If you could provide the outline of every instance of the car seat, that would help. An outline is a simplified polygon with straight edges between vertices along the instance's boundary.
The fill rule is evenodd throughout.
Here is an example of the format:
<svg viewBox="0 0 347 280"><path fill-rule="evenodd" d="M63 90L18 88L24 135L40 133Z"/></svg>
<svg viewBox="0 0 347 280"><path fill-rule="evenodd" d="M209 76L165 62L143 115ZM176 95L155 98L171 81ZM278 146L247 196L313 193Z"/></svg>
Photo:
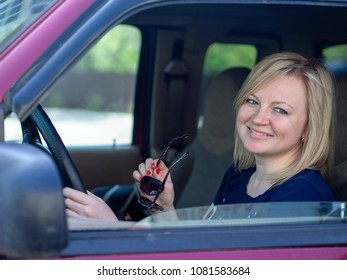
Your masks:
<svg viewBox="0 0 347 280"><path fill-rule="evenodd" d="M250 71L248 68L238 67L225 70L213 78L207 93L203 115L203 122L191 144L186 147L182 153L189 151L190 155L171 172L172 179L175 187L175 207L179 208L205 205L209 205L213 200L222 178L226 170L232 163L233 157L235 122L234 100L243 82Z"/></svg>
<svg viewBox="0 0 347 280"><path fill-rule="evenodd" d="M211 203L218 188L223 175L232 162L233 156L235 121L235 115L233 104L236 96L244 80L251 71L247 68L239 67L225 70L212 79L205 101L205 106L203 116L203 123L194 140L177 155L177 158L186 151L189 151L190 155L170 172L175 188L175 207L189 207L207 205ZM118 218L125 220L139 220L147 215L147 211L139 207L137 200L137 191L135 185L119 186L117 185L112 187L101 187L94 190L93 192L104 200L112 209L116 213Z"/></svg>
<svg viewBox="0 0 347 280"><path fill-rule="evenodd" d="M347 135L347 131L346 127L347 121L347 72L336 77L337 92L336 107L336 115L337 119L336 126L336 136L334 162L334 166L330 173L330 178L329 182L332 187L336 197L337 201L347 201L347 147L346 143Z"/></svg>

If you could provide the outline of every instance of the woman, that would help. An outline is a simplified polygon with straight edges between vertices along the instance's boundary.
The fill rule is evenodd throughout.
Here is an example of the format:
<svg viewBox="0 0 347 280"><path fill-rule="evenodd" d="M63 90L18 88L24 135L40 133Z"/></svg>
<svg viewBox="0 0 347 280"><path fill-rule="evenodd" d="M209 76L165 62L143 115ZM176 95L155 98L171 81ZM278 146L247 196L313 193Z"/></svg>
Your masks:
<svg viewBox="0 0 347 280"><path fill-rule="evenodd" d="M318 61L314 59L309 60L295 53L285 52L271 55L267 57L254 67L241 88L235 104L235 109L237 113L234 156L234 163L226 172L213 203L218 204L276 201L332 201L334 197L324 178L327 178L332 159L334 134L335 90L333 80L328 70ZM156 197L156 203L160 207L154 207L154 202L148 206L154 213L158 208L165 211L174 209L174 187L166 165L162 162L149 158L133 172L134 180L143 197L152 202L153 196L141 193L140 185L142 178L150 176L161 181L165 180L165 186ZM66 202L69 216L85 216L97 218L116 219L101 199L65 188Z"/></svg>
<svg viewBox="0 0 347 280"><path fill-rule="evenodd" d="M234 163L226 172L214 200L215 204L245 203L275 201L328 201L335 200L332 192L324 179L328 177L328 171L332 162L334 131L334 82L328 70L317 60L309 60L297 54L286 52L272 55L266 58L253 69L241 88L235 104L235 109L237 113L234 156ZM140 164L138 171L134 171L133 176L138 187L143 176L150 175L162 181L168 169L162 161L155 170L156 160L147 159L144 164ZM170 176L166 180L165 189L156 202L165 210L174 209L174 189Z"/></svg>

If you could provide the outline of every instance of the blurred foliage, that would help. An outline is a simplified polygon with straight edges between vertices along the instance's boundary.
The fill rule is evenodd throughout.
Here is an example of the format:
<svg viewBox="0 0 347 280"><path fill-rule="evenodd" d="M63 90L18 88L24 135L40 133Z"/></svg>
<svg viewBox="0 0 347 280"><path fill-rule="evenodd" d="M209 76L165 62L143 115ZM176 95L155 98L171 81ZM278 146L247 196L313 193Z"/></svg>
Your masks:
<svg viewBox="0 0 347 280"><path fill-rule="evenodd" d="M51 90L55 92L47 100L47 104L53 106L71 108L87 108L93 110L117 110L130 113L133 109L133 97L141 45L141 32L135 27L124 25L120 25L109 31L99 42L97 42L94 46L59 84ZM256 64L258 55L256 47L252 45L242 44L230 44L214 43L208 48L205 59L204 66L204 74L206 79L222 71L227 68L238 66L252 68ZM323 54L326 61L334 71L346 71L346 63L340 63L347 60L347 45L340 45L323 49Z"/></svg>
<svg viewBox="0 0 347 280"><path fill-rule="evenodd" d="M133 108L133 97L141 45L141 32L135 27L124 25L119 25L110 31L94 45L78 63L74 67L71 72L52 88L50 93L44 103L45 106L53 107L74 108L83 108L91 110L104 110L111 111L132 112ZM210 46L207 52L205 63L206 67L204 74L210 76L231 66L242 66L251 67L255 64L257 53L255 47L249 45L225 44L216 43Z"/></svg>
<svg viewBox="0 0 347 280"><path fill-rule="evenodd" d="M257 51L256 47L252 45L236 44L227 44L213 43L209 48L205 60L204 67L204 73L210 75L214 75L220 72L225 69L232 67L247 67L251 69L255 65L257 58Z"/></svg>
<svg viewBox="0 0 347 280"><path fill-rule="evenodd" d="M334 73L336 77L342 74L347 73L347 44L342 44L338 45L327 47L323 50L323 55L324 61L333 74Z"/></svg>
<svg viewBox="0 0 347 280"><path fill-rule="evenodd" d="M139 59L141 38L140 31L134 27L126 25L119 25L104 36L73 69L74 72L96 72L101 73L105 72L112 73L136 73ZM224 44L214 43L208 50L205 62L204 74L213 74L232 66L244 66L252 68L256 62L257 52L255 47L250 45L230 44Z"/></svg>
<svg viewBox="0 0 347 280"><path fill-rule="evenodd" d="M120 25L115 28L106 34L87 54L74 68L73 71L78 72L93 72L122 73L136 73L139 59L141 36L139 30L134 27L124 25Z"/></svg>
<svg viewBox="0 0 347 280"><path fill-rule="evenodd" d="M345 45L339 45L326 48L323 51L323 55L326 61L332 62L337 61L347 61L347 44L343 44Z"/></svg>

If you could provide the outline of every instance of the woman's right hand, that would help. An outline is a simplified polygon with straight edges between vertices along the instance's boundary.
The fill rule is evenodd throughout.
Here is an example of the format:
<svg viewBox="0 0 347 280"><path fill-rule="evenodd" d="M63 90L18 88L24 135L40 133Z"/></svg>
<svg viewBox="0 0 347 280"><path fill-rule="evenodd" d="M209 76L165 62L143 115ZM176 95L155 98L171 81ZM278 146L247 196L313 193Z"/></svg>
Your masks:
<svg viewBox="0 0 347 280"><path fill-rule="evenodd" d="M118 220L116 216L110 207L103 200L87 190L87 194L68 187L63 188L63 193L65 197L66 212L68 217L80 217L97 219L104 220Z"/></svg>
<svg viewBox="0 0 347 280"><path fill-rule="evenodd" d="M157 159L147 158L144 163L139 164L138 169L133 172L133 176L136 185L141 195L146 197L151 200L153 200L155 196L150 196L143 193L140 188L140 182L143 176L150 176L159 180L163 181L168 171L167 166L161 161L158 167L156 167ZM156 203L163 207L164 211L173 210L174 208L174 187L171 179L171 175L169 174L165 184L163 192L158 196Z"/></svg>

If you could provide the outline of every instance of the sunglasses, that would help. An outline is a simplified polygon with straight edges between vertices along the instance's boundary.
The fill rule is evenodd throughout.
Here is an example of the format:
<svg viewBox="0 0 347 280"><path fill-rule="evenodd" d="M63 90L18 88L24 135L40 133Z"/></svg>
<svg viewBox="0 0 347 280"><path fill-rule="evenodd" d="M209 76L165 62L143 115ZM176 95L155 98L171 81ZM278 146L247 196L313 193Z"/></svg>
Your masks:
<svg viewBox="0 0 347 280"><path fill-rule="evenodd" d="M159 180L150 176L145 176L141 178L140 184L140 188L141 192L145 194L150 196L154 196L153 201L146 197L142 196L138 199L139 204L146 208L150 210L155 209L160 211L164 211L162 207L156 203L156 201L160 194L163 192L165 184L171 169L178 163L186 157L190 152L186 152L180 156L169 168L167 173L162 181ZM190 137L186 134L183 135L175 138L170 141L165 148L158 159L155 168L157 168L162 160L163 160L172 144L179 140L184 139Z"/></svg>

